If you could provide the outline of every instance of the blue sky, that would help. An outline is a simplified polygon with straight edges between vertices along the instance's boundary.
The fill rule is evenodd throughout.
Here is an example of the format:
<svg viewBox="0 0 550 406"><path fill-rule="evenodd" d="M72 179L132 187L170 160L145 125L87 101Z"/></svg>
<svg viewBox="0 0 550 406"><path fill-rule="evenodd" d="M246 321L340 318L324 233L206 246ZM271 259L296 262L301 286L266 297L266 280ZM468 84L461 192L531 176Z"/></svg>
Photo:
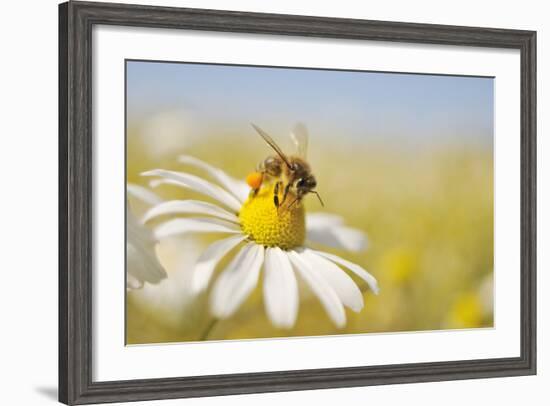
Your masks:
<svg viewBox="0 0 550 406"><path fill-rule="evenodd" d="M494 80L489 78L324 70L292 69L219 65L128 61L127 66L127 103L129 120L166 109L181 108L190 111L195 117L211 126L238 129L248 128L250 121L273 130L273 124L289 130L296 121L304 121L311 131L324 136L379 137L383 139L444 141L448 139L479 142L492 145Z"/></svg>

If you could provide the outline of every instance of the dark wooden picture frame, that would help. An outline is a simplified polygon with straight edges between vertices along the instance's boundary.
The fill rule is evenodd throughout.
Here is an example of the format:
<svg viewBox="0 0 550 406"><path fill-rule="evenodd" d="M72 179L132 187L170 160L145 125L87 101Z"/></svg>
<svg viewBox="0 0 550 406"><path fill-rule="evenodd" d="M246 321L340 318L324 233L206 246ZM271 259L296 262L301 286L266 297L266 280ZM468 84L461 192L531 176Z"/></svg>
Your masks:
<svg viewBox="0 0 550 406"><path fill-rule="evenodd" d="M513 30L388 22L225 11L79 2L70 2L59 5L59 401L68 404L78 404L207 396L434 381L525 375L536 374L536 65L536 32ZM521 233L521 355L516 358L508 358L323 369L121 381L96 382L92 381L92 200L92 27L97 24L125 26L199 30L383 41L519 49L521 57Z"/></svg>

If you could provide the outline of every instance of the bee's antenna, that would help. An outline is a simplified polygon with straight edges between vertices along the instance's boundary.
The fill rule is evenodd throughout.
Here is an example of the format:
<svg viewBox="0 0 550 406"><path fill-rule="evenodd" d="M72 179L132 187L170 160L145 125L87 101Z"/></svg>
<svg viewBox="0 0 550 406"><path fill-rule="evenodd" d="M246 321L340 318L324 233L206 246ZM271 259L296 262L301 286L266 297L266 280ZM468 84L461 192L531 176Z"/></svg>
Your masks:
<svg viewBox="0 0 550 406"><path fill-rule="evenodd" d="M321 199L320 194L316 191L313 190L309 192L316 194L314 195L316 195L318 199L321 204L322 207L325 207L323 200Z"/></svg>

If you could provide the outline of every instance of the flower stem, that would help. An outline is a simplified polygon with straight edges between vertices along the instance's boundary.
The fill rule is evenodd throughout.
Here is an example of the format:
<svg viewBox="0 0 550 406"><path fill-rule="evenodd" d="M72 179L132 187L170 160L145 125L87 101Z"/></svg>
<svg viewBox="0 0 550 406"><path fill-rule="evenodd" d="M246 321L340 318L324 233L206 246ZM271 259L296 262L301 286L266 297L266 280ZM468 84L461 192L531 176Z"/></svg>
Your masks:
<svg viewBox="0 0 550 406"><path fill-rule="evenodd" d="M208 324L205 329L202 333L199 339L199 341L207 341L210 334L219 320L216 318L212 318L210 322Z"/></svg>

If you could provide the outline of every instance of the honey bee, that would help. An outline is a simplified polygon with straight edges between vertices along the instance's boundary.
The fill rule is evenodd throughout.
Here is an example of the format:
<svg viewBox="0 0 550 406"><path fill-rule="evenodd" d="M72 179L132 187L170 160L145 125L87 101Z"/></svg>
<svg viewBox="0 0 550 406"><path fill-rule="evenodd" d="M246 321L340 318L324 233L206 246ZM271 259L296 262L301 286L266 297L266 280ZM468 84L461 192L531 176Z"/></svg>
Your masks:
<svg viewBox="0 0 550 406"><path fill-rule="evenodd" d="M299 122L291 133L291 137L296 147L296 155L287 156L271 137L264 131L254 124L252 126L264 140L276 153L277 155L269 156L260 163L257 171L252 173L247 176L247 182L253 190L253 193L257 193L264 181L275 181L274 194L274 204L277 210L284 205L291 190L295 196L294 200L286 206L287 209L291 208L294 204L299 203L306 194L311 193L315 194L322 206L325 206L319 194L316 190L317 182L306 159L308 140L308 133L306 127ZM282 199L279 198L282 191Z"/></svg>

